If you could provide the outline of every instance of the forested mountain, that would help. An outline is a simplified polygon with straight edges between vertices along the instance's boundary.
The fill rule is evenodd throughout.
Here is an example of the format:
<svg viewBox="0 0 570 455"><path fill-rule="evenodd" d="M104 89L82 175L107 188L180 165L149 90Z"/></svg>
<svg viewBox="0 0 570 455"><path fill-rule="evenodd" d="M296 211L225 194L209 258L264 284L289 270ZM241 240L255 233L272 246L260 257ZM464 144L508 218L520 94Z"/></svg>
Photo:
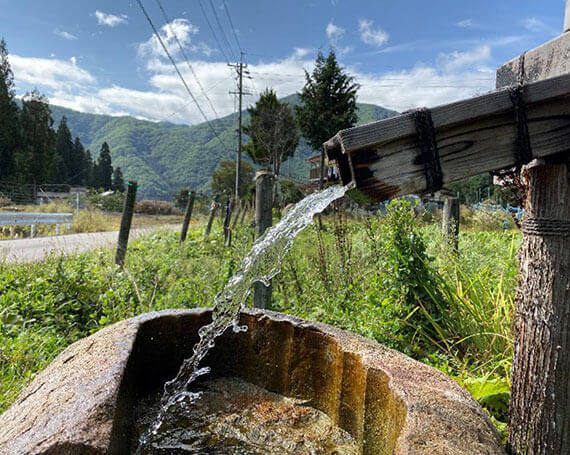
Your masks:
<svg viewBox="0 0 570 455"><path fill-rule="evenodd" d="M137 180L140 186L140 193L142 197L170 198L180 187L190 187L200 191L208 191L212 174L218 163L223 160L234 160L236 156L236 136L237 116L231 115L210 122L225 145L225 150L214 136L210 127L205 123L192 126L175 125L167 122L159 123L132 118L82 113L54 105L50 105L54 122L57 126L64 115L67 119L67 124L73 136L78 136L84 145L96 159L103 142L107 142L112 154L113 165L120 167L126 179ZM301 140L294 157L282 165L282 175L290 176L304 182L308 175L308 167L307 158L315 153ZM396 112L369 104L359 104L359 124L367 123L393 116ZM295 106L298 102L298 95L292 95L282 100ZM244 123L249 117L245 114Z"/></svg>

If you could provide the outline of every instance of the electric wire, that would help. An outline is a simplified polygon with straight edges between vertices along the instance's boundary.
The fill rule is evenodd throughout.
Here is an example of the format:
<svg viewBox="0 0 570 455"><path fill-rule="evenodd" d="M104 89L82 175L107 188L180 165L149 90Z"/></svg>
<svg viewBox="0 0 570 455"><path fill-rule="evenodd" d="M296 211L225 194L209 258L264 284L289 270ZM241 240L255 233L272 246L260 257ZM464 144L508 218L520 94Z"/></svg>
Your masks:
<svg viewBox="0 0 570 455"><path fill-rule="evenodd" d="M230 44L225 32L222 26L218 15L215 7L212 0L209 0L210 5L213 12L214 16L222 37L229 50L229 54L233 57L235 57L232 59L236 60L235 55L233 49Z"/></svg>
<svg viewBox="0 0 570 455"><path fill-rule="evenodd" d="M228 56L224 50L212 25L206 12L201 0L198 0L199 5L202 12L205 18L209 28L217 44L220 51L224 57L227 64L229 64L230 60L231 60Z"/></svg>
<svg viewBox="0 0 570 455"><path fill-rule="evenodd" d="M239 42L235 28L228 9L227 4L225 0L223 0L223 3L224 9L234 36L237 46L241 53L243 54L243 51Z"/></svg>
<svg viewBox="0 0 570 455"><path fill-rule="evenodd" d="M172 35L177 43L181 53L188 67L201 91L203 95L209 103L210 107L217 118L221 117L220 116L211 100L208 96L197 75L193 68L187 55L177 35L174 30L171 26L171 22L160 0L155 0L161 11L166 24L169 28Z"/></svg>
<svg viewBox="0 0 570 455"><path fill-rule="evenodd" d="M145 16L150 25L153 30L155 36L161 45L165 53L169 59L188 93L196 105L202 116L205 120L209 127L212 131L214 135L220 143L224 150L229 153L225 145L219 136L211 123L205 114L203 110L186 82L174 60L161 37L152 20L148 14L142 3L142 0L137 0L138 5Z"/></svg>

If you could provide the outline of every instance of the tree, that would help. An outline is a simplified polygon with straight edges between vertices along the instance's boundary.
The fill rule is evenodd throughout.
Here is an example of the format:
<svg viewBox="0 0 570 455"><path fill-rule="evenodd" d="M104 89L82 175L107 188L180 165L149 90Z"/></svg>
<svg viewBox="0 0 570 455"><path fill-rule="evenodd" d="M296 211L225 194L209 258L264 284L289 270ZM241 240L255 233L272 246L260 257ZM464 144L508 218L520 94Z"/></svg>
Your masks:
<svg viewBox="0 0 570 455"><path fill-rule="evenodd" d="M356 95L359 85L355 83L354 78L344 73L337 61L335 53L332 49L327 58L320 52L317 57L315 67L312 74L305 72L305 85L300 93L301 105L295 108L297 122L302 133L311 147L316 150L322 150L322 144L332 137L340 130L354 126L357 121Z"/></svg>
<svg viewBox="0 0 570 455"><path fill-rule="evenodd" d="M112 177L112 190L120 192L124 192L125 190L125 185L123 175L121 170L120 167L118 167L114 169Z"/></svg>
<svg viewBox="0 0 570 455"><path fill-rule="evenodd" d="M90 152L85 150L79 138L77 136L73 147L72 172L70 176L69 184L74 185L87 185L92 164L91 159Z"/></svg>
<svg viewBox="0 0 570 455"><path fill-rule="evenodd" d="M13 74L9 62L5 39L0 40L0 179L13 177L15 172L16 154L20 145L20 139L19 110L15 100L15 88L13 78Z"/></svg>
<svg viewBox="0 0 570 455"><path fill-rule="evenodd" d="M175 206L181 209L185 208L188 202L190 190L190 188L186 187L181 187L174 196L173 198L174 204Z"/></svg>
<svg viewBox="0 0 570 455"><path fill-rule="evenodd" d="M292 157L298 144L299 139L292 109L285 103L281 103L273 90L268 89L262 93L260 98L254 106L248 109L250 117L249 125L244 128L244 132L250 136L251 140L245 147L247 153L254 162L272 170L275 175L279 175L281 163Z"/></svg>
<svg viewBox="0 0 570 455"><path fill-rule="evenodd" d="M97 163L93 166L92 179L92 187L99 189L110 190L112 187L112 176L113 172L112 161L109 147L107 143L103 142Z"/></svg>
<svg viewBox="0 0 570 455"><path fill-rule="evenodd" d="M18 157L17 165L21 170L25 181L39 184L53 181L56 174L56 137L53 127L53 121L47 99L35 90L25 95L23 99L20 119L23 134L22 147L22 152Z"/></svg>
<svg viewBox="0 0 570 455"><path fill-rule="evenodd" d="M69 178L74 177L75 171L73 162L74 158L74 145L71 134L67 125L67 118L63 116L57 130L56 137L56 161L57 163L56 178L57 183L69 183Z"/></svg>
<svg viewBox="0 0 570 455"><path fill-rule="evenodd" d="M236 176L235 161L221 161L212 175L212 190L215 195L222 195L231 196L235 189L235 182ZM243 160L240 175L240 198L246 194L253 179L254 173L254 169L252 165L246 161Z"/></svg>

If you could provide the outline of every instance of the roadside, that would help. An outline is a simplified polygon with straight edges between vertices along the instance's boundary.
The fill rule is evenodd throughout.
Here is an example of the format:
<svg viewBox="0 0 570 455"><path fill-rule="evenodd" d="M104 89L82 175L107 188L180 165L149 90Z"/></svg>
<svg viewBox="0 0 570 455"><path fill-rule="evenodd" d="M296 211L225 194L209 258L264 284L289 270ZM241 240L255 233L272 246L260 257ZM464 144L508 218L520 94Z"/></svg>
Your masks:
<svg viewBox="0 0 570 455"><path fill-rule="evenodd" d="M116 246L118 231L107 231L105 232L100 232L73 234L65 235L0 241L0 261L15 263L38 262L43 260L52 254L59 255L66 255L77 254L102 247ZM130 234L130 240L138 238L157 230L164 229L175 231L180 229L180 225L159 225L161 226L133 229Z"/></svg>

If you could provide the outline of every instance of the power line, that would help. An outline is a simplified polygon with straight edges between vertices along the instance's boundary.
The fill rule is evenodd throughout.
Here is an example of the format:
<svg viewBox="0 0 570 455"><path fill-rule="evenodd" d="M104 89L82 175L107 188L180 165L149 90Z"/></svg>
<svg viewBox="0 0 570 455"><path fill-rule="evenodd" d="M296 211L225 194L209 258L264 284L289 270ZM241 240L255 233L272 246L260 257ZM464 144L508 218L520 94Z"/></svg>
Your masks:
<svg viewBox="0 0 570 455"><path fill-rule="evenodd" d="M199 5L208 25L211 32L217 44L220 51L223 55L227 63L229 64L230 59L224 50L217 36L205 10L201 1L202 0L198 0Z"/></svg>
<svg viewBox="0 0 570 455"><path fill-rule="evenodd" d="M229 13L229 12L226 1L224 0L223 1L223 5L231 28L237 45L240 52L243 52L237 36L236 30L233 24L233 22Z"/></svg>
<svg viewBox="0 0 570 455"><path fill-rule="evenodd" d="M216 110L211 100L208 96L197 76L197 75L190 63L189 59L184 50L182 45L179 40L174 30L171 26L170 20L160 0L156 0L157 3L163 15L165 22L178 45L181 53L184 58L186 63L194 78L201 91L208 102L217 119L220 116Z"/></svg>
<svg viewBox="0 0 570 455"><path fill-rule="evenodd" d="M224 30L222 26L218 15L215 7L212 0L209 0L210 5L212 10L219 29L221 33L222 37L226 44L229 50L230 55L234 56L235 55Z"/></svg>
<svg viewBox="0 0 570 455"><path fill-rule="evenodd" d="M218 140L224 149L229 153L225 145L222 141L205 114L197 100L191 91L189 87L177 66L160 35L157 30L153 22L143 5L141 0L137 0L137 2L142 11L150 25L153 30L155 36L161 45L165 53L169 59L188 93L196 105L201 114L212 131L214 135Z"/></svg>

